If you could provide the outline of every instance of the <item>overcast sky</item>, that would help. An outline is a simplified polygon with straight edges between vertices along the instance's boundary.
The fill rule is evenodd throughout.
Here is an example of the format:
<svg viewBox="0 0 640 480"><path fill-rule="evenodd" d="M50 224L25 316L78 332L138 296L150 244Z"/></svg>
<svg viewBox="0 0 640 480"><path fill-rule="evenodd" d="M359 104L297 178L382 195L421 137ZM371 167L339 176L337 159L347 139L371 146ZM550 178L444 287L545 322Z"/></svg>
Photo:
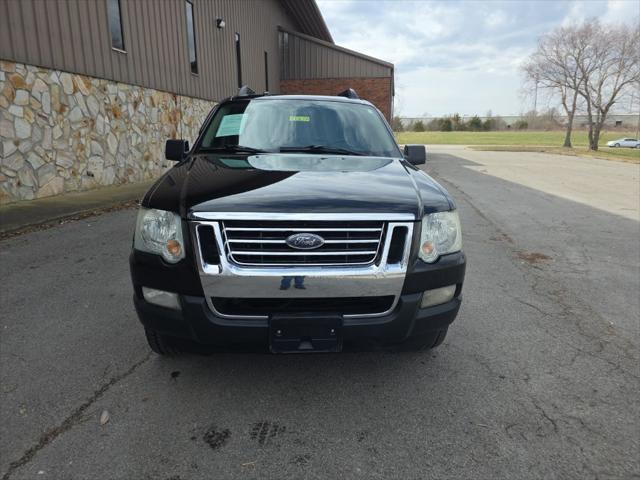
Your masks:
<svg viewBox="0 0 640 480"><path fill-rule="evenodd" d="M532 100L522 96L519 65L535 49L538 37L557 26L595 17L607 22L628 22L640 15L640 0L534 1L517 0L507 1L483 1L317 0L319 6L335 41L339 45L394 63L396 70L396 112L403 116L441 115L453 113L483 115L489 110L501 115L518 114L532 108Z"/></svg>

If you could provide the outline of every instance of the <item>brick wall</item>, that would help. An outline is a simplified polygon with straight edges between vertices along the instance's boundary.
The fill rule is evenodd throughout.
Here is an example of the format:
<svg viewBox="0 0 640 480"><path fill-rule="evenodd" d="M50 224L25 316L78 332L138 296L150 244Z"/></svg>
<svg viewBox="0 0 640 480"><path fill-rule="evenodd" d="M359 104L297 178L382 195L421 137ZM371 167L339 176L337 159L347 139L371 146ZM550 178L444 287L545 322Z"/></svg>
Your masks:
<svg viewBox="0 0 640 480"><path fill-rule="evenodd" d="M391 94L391 77L382 77L374 78L371 77L367 78L344 78L322 79L282 80L280 84L281 94L303 94L326 95L335 95L343 91L348 88L353 88L358 94L360 98L367 100L374 104L390 122L391 118L392 99Z"/></svg>

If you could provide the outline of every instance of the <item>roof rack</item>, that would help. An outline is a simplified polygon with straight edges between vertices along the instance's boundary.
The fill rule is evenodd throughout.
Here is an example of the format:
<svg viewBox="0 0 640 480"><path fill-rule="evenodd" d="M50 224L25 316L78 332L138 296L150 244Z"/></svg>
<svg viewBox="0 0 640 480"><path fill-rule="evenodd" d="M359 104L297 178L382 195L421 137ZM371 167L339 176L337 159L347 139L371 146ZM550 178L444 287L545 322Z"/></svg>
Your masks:
<svg viewBox="0 0 640 480"><path fill-rule="evenodd" d="M350 88L348 88L336 96L340 96L352 99L358 99L360 98L354 89Z"/></svg>

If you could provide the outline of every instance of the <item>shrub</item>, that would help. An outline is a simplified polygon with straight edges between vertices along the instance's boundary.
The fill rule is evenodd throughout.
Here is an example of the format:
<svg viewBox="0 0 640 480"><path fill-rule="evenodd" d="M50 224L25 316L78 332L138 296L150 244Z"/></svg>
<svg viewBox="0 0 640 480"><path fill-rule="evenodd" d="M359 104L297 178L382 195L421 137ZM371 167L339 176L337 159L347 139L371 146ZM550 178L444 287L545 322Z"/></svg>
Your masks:
<svg viewBox="0 0 640 480"><path fill-rule="evenodd" d="M524 130L528 129L528 122L524 120L517 120L514 125L514 127L518 130Z"/></svg>
<svg viewBox="0 0 640 480"><path fill-rule="evenodd" d="M440 119L440 131L453 131L453 124L451 119L449 118L443 118L445 119Z"/></svg>
<svg viewBox="0 0 640 480"><path fill-rule="evenodd" d="M404 127L401 120L399 116L394 116L392 117L391 126L393 131L396 132L400 132L404 131Z"/></svg>
<svg viewBox="0 0 640 480"><path fill-rule="evenodd" d="M426 128L427 131L440 131L441 129L441 120L443 119L438 118L434 118L427 123Z"/></svg>
<svg viewBox="0 0 640 480"><path fill-rule="evenodd" d="M483 124L479 117L475 116L470 119L467 126L470 130L475 131L479 131L483 129Z"/></svg>
<svg viewBox="0 0 640 480"><path fill-rule="evenodd" d="M425 126L422 120L418 120L413 124L412 129L415 132L424 132L425 130Z"/></svg>
<svg viewBox="0 0 640 480"><path fill-rule="evenodd" d="M467 126L464 121L464 119L460 117L460 115L456 113L450 119L452 125L452 129L456 131L463 131L467 130Z"/></svg>

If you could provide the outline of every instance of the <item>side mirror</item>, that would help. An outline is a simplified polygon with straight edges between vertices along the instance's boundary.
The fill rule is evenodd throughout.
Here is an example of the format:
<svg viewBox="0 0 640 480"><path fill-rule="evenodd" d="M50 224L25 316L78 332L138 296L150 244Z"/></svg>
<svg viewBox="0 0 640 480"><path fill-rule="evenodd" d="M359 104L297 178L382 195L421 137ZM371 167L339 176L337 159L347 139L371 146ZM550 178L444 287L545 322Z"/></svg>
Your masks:
<svg viewBox="0 0 640 480"><path fill-rule="evenodd" d="M165 156L167 160L180 161L184 159L185 155L189 149L189 142L181 139L172 139L166 141L165 150Z"/></svg>
<svg viewBox="0 0 640 480"><path fill-rule="evenodd" d="M404 146L404 155L405 159L409 161L412 165L426 164L426 147L423 145L413 144L409 144Z"/></svg>

